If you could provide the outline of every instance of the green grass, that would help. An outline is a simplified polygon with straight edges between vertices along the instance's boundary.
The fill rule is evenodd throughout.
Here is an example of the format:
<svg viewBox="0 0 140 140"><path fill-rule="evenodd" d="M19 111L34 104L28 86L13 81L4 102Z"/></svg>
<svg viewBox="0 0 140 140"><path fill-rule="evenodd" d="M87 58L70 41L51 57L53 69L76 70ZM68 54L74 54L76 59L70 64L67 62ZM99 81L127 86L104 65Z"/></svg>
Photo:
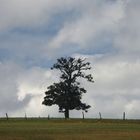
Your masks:
<svg viewBox="0 0 140 140"><path fill-rule="evenodd" d="M12 119L8 120L0 119L0 140L140 140L140 121L138 120L128 120L124 121L120 120L103 120L87 119L83 120L79 119L72 119L68 120L56 119L49 120L45 119L30 119L26 120L22 119Z"/></svg>

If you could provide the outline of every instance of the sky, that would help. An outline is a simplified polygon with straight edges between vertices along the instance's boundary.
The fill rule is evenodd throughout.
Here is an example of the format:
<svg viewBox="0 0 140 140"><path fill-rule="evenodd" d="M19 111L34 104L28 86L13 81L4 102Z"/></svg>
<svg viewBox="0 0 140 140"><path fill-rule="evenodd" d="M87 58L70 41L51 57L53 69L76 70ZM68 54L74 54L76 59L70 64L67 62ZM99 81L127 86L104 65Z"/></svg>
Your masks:
<svg viewBox="0 0 140 140"><path fill-rule="evenodd" d="M87 93L83 95L83 101L91 105L91 107L85 116L91 118L99 118L99 112L101 112L103 118L122 118L124 112L126 112L126 118L131 119L140 119L140 72L140 10L140 0L56 0L0 0L0 117L4 117L7 112L12 117L17 116L24 117L25 114L31 117L46 117L50 114L50 117L64 117L63 114L58 112L58 107L56 106L48 107L41 104L48 86L54 82L58 82L59 78L58 72L50 70L50 67L55 63L57 58L70 56L77 58L86 58L86 61L91 62L92 69L88 72L93 74L95 83L88 83L83 80L80 80L82 86L87 89ZM70 117L82 117L82 111L70 111Z"/></svg>

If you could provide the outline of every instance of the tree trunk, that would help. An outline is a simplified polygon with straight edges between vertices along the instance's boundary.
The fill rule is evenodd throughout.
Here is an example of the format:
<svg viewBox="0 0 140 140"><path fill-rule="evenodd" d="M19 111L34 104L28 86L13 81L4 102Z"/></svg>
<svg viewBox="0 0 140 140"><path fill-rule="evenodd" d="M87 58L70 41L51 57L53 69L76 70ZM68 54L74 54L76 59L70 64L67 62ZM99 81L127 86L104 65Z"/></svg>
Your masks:
<svg viewBox="0 0 140 140"><path fill-rule="evenodd" d="M65 119L69 119L69 110L67 109L66 108L64 113L65 115Z"/></svg>

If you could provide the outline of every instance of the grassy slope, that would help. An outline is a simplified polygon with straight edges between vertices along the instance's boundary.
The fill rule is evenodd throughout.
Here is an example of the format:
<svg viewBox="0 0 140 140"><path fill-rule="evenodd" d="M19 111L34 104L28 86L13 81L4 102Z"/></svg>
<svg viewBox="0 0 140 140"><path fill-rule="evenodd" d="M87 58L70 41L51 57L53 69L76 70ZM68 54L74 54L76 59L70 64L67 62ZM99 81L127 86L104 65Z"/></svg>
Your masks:
<svg viewBox="0 0 140 140"><path fill-rule="evenodd" d="M82 120L78 119L66 120L55 120L35 119L26 120L18 119L12 119L7 121L5 120L0 120L0 140L140 140L140 121L135 121L107 120L101 120L103 121L95 120Z"/></svg>

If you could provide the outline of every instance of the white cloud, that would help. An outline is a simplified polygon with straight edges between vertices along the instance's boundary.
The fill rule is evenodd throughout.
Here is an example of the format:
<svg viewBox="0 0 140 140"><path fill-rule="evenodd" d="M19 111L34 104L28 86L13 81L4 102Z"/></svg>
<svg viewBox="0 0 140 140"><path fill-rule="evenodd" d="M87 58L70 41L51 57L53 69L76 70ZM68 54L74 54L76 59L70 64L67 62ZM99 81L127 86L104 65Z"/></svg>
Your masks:
<svg viewBox="0 0 140 140"><path fill-rule="evenodd" d="M115 39L115 46L117 49L118 47L120 51L130 55L131 53L131 56L134 52L134 55L140 52L140 45L139 47L140 42L139 37L140 39L140 30L139 26L140 22L140 17L139 13L140 11L139 4L140 6L140 1L138 0L132 0L134 1L129 1L126 5L124 9L125 16L124 17L120 23L120 27L118 29L118 34L116 38Z"/></svg>
<svg viewBox="0 0 140 140"><path fill-rule="evenodd" d="M0 78L1 76L0 85L0 96L1 94L0 103L0 112L3 113L15 111L23 107L24 107L25 104L29 102L30 98L28 95L22 102L19 102L17 95L17 85L16 81L17 77L21 74L22 70L22 68L16 64L9 62L5 62L7 63L1 63L0 66Z"/></svg>
<svg viewBox="0 0 140 140"><path fill-rule="evenodd" d="M140 64L138 60L130 62L131 61L121 60L118 56L114 61L114 57L113 56L109 57L111 58L102 56L103 57L90 56L89 58L87 55L87 60L91 62L92 62L93 68L94 69L90 72L93 73L93 74L95 82L93 85L89 84L86 84L88 91L87 97L85 98L87 102L93 104L93 107L92 112L95 109L97 115L97 112L102 112L105 116L103 117L110 117L108 116L117 117L121 117L121 113L123 112L127 112L127 117L130 118L134 117L134 116L138 118L138 114L140 114L140 111L138 111L138 106L139 105L135 106L135 102L138 104L140 102L140 98L139 94L140 90L139 86L140 78L139 74L140 68ZM137 110L137 112L134 112L133 109ZM94 114L90 113L91 117ZM85 81L84 84L82 85L85 85Z"/></svg>
<svg viewBox="0 0 140 140"><path fill-rule="evenodd" d="M76 44L76 45L81 47L82 48L86 48L92 45L90 44L93 43L92 48L97 47L96 44L98 44L99 40L102 42L102 39L100 40L103 34L112 34L116 35L117 31L120 21L124 16L124 9L125 3L121 1L119 1L109 5L111 4L106 3L106 2L99 6L98 3L95 3L89 2L88 5L83 6L83 11L81 12L81 16L74 21L69 22L65 22L65 23L62 29L60 29L60 30L56 36L50 40L49 47L49 51L52 50L52 51L51 55L55 54L54 50L60 49L61 47L66 46L66 48L68 44ZM107 37L109 40L110 35L109 36L107 35L106 39Z"/></svg>
<svg viewBox="0 0 140 140"><path fill-rule="evenodd" d="M42 69L38 67L39 68L32 68L28 70L26 70L21 74L17 80L18 84L18 93L17 91L18 99L21 101L25 99L29 94L32 98L28 104L27 103L25 108L20 108L24 111L25 110L28 115L31 116L45 116L49 113L54 115L56 110L52 111L52 110L48 108L47 109L43 107L42 102L45 95L45 93L44 93L47 89L47 87L55 81L57 82L59 78L58 75L59 75L57 71L56 73L55 70L53 74L51 70L48 70ZM21 115L18 112L14 114L17 115ZM48 112L47 110L51 110L51 111Z"/></svg>
<svg viewBox="0 0 140 140"><path fill-rule="evenodd" d="M57 82L58 78L57 80L58 73L54 71L54 73L53 73L49 70L47 70L36 67L29 69L25 69L21 66L10 62L0 63L0 78L1 76L0 85L0 96L1 94L0 103L0 111L2 116L4 116L6 112L12 116L16 115L18 116L22 116L23 118L25 111L30 116L36 115L34 116L36 116L44 114L44 116L49 112L44 113L46 109L43 108L42 102L45 95L44 91L46 91L48 86L55 81ZM51 114L53 114L53 111L51 111ZM40 113L42 110L42 114ZM49 107L48 110L50 110Z"/></svg>
<svg viewBox="0 0 140 140"><path fill-rule="evenodd" d="M53 0L15 0L1 0L0 3L0 30L8 30L13 28L22 27L29 27L31 28L40 26L44 24L47 24L49 19L55 14L60 13L65 11L70 10L76 7L83 5L84 1L82 0L76 2L73 0L67 0L69 1L61 0L57 1Z"/></svg>

